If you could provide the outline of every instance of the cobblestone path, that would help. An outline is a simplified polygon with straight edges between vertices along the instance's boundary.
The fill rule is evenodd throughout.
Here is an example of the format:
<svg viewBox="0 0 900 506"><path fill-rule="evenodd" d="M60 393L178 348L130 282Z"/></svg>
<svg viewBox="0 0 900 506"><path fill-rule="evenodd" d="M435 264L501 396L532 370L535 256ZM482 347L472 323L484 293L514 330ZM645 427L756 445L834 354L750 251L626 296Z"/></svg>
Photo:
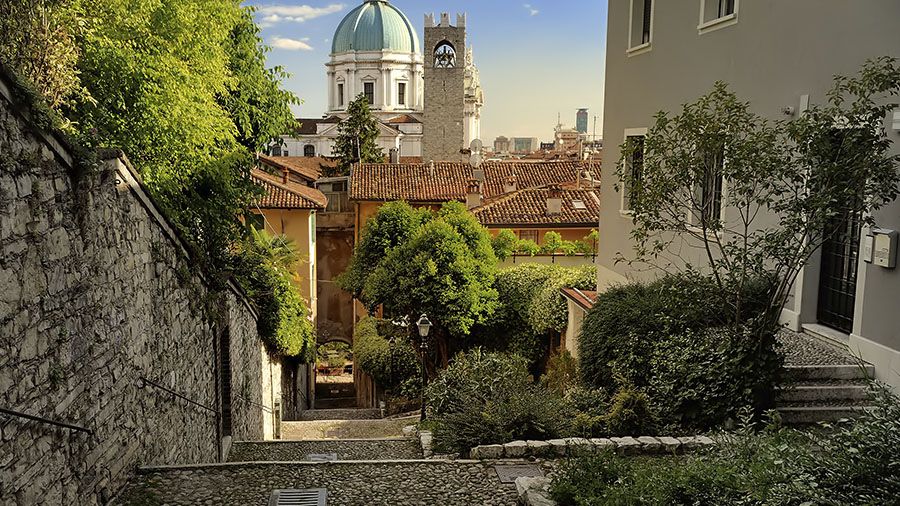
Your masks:
<svg viewBox="0 0 900 506"><path fill-rule="evenodd" d="M324 488L328 491L328 506L372 506L376 505L405 506L467 506L480 505L495 506L516 504L515 485L501 483L492 465L471 461L423 461L409 462L366 462L235 464L188 468L155 470L139 475L123 492L118 503L125 505L209 505L266 506L274 489L291 489Z"/></svg>
<svg viewBox="0 0 900 506"><path fill-rule="evenodd" d="M842 350L824 343L817 338L784 329L778 334L778 340L781 345L781 350L785 356L785 366L832 365L856 365L857 361L848 351Z"/></svg>

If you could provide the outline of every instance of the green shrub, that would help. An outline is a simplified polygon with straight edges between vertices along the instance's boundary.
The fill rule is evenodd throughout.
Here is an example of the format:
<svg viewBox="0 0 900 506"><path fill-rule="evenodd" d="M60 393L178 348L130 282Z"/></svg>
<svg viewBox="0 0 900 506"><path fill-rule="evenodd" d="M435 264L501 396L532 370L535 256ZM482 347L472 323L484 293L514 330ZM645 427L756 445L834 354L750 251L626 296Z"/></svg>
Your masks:
<svg viewBox="0 0 900 506"><path fill-rule="evenodd" d="M372 377L378 385L404 395L412 397L418 394L421 373L420 362L415 349L407 337L404 329L392 328L391 322L384 322L367 316L357 324L354 334L353 353L355 366ZM394 335L393 356L389 338Z"/></svg>
<svg viewBox="0 0 900 506"><path fill-rule="evenodd" d="M561 505L647 504L654 505L682 504L693 505L743 504L748 505L793 505L896 504L900 493L900 459L895 451L900 445L900 397L876 386L877 393L873 401L874 409L855 421L829 425L806 431L769 427L763 432L756 432L750 417L746 417L736 433L718 435L719 443L713 450L694 456L659 458L620 457L613 455L582 457L562 464L550 491Z"/></svg>
<svg viewBox="0 0 900 506"><path fill-rule="evenodd" d="M295 275L294 268L299 258L293 243L283 236L274 236L262 231L251 229L250 237L243 242L235 257L237 267L236 278L258 309L257 329L261 339L271 354L293 357L299 357L308 362L315 359L315 338L307 307L298 287L293 282Z"/></svg>
<svg viewBox="0 0 900 506"><path fill-rule="evenodd" d="M585 318L579 341L581 378L590 386L611 389L615 388L617 376L649 395L649 401L664 423L684 428L707 429L725 421L743 406L752 405L761 410L767 407L781 362L775 348L775 329L757 329L755 318L762 313L768 284L761 281L749 283L745 288L744 305L747 319L740 327L726 326L729 312L713 279L693 274L665 277L648 284L633 283L612 288L598 297L598 302Z"/></svg>
<svg viewBox="0 0 900 506"><path fill-rule="evenodd" d="M651 409L649 399L646 393L629 384L623 382L611 400L609 410L602 418L609 435L630 436L656 434L656 417Z"/></svg>
<svg viewBox="0 0 900 506"><path fill-rule="evenodd" d="M592 389L581 387L577 387L567 390L566 399L571 407L576 411L573 420L573 432L576 436L589 438L609 435L606 422L606 416L610 406L610 397L607 391L600 389Z"/></svg>
<svg viewBox="0 0 900 506"><path fill-rule="evenodd" d="M567 351L562 352L551 356L547 363L546 372L541 378L541 384L546 388L560 395L566 395L567 392L577 386L578 378L577 360Z"/></svg>
<svg viewBox="0 0 900 506"><path fill-rule="evenodd" d="M518 356L484 352L477 349L457 356L451 364L426 390L429 416L432 422L436 447L441 451L465 452L476 445L502 443L518 439L549 439L569 434L572 412L563 398L534 383L527 369L527 361Z"/></svg>
<svg viewBox="0 0 900 506"><path fill-rule="evenodd" d="M559 332L564 332L568 324L568 305L561 292L561 288L572 287L584 290L592 290L596 288L597 280L597 272L594 266L585 266L570 268L551 266L545 266L547 277L539 291L532 296L527 312L527 320L536 333Z"/></svg>

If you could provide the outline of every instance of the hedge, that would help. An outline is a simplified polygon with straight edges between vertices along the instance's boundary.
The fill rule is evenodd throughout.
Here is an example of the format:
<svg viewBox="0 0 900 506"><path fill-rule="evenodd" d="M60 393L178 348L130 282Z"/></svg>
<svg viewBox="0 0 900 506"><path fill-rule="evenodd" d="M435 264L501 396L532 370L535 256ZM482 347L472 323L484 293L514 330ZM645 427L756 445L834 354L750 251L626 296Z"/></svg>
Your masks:
<svg viewBox="0 0 900 506"><path fill-rule="evenodd" d="M354 333L353 354L355 366L371 376L376 383L384 388L395 389L411 382L417 382L421 373L418 356L414 347L407 337L404 329L392 328L392 323L368 317L359 322ZM395 340L392 359L390 340L384 336L394 335Z"/></svg>

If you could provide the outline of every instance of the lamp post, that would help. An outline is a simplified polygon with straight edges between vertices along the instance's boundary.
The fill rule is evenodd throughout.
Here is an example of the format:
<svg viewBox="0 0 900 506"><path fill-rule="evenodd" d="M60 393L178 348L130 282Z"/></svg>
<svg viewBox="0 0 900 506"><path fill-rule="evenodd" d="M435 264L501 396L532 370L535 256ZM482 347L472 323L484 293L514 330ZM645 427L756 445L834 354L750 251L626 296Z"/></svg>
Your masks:
<svg viewBox="0 0 900 506"><path fill-rule="evenodd" d="M421 349L422 361L421 359L422 377L421 406L420 421L424 421L426 417L425 387L427 383L426 358L428 343L427 345L427 340L432 324L426 314L422 314L417 323L418 330L421 341Z"/></svg>

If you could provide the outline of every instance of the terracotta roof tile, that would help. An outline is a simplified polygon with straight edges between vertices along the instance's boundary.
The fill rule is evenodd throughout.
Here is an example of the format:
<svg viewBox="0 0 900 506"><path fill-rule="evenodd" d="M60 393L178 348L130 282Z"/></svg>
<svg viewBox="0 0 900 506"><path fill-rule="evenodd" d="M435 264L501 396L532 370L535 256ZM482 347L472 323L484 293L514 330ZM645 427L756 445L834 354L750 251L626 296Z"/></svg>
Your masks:
<svg viewBox="0 0 900 506"><path fill-rule="evenodd" d="M324 209L327 205L328 200L323 193L316 189L292 182L285 183L280 179L259 169L252 169L251 178L254 183L262 187L267 192L256 205L260 208L265 209Z"/></svg>
<svg viewBox="0 0 900 506"><path fill-rule="evenodd" d="M332 116L325 118L299 118L296 120L299 125L296 135L313 135L317 134L318 126L320 124L332 124L339 123L341 119L336 116Z"/></svg>
<svg viewBox="0 0 900 506"><path fill-rule="evenodd" d="M565 189L559 190L562 202L561 213L551 215L547 214L547 200L553 190L545 188L531 188L510 193L471 210L482 224L489 227L512 226L554 225L556 227L574 226L598 226L600 213L600 203L598 195L592 190Z"/></svg>
<svg viewBox="0 0 900 506"><path fill-rule="evenodd" d="M409 123L418 124L422 122L420 120L408 114L404 114L394 117L390 118L383 123L392 124L411 124Z"/></svg>
<svg viewBox="0 0 900 506"><path fill-rule="evenodd" d="M337 167L337 161L319 157L278 157L259 154L259 162L280 171L287 170L299 176L309 182L313 182L320 178L323 167Z"/></svg>
<svg viewBox="0 0 900 506"><path fill-rule="evenodd" d="M454 200L465 201L468 181L473 178L473 169L469 164L460 162L435 162L433 170L428 163L412 164L362 164L355 166L352 172L350 197L354 200L377 201L405 200L411 202L440 202ZM496 162L485 162L481 167L485 177L483 188L484 198L488 200L503 195L504 180L515 175L518 188L529 188L557 184L575 183L580 163L569 161L540 163ZM584 168L591 171L599 179L600 165L595 163L584 163Z"/></svg>
<svg viewBox="0 0 900 506"><path fill-rule="evenodd" d="M564 296L574 302L586 311L591 309L596 303L598 296L598 292L594 291L580 290L576 288L562 288L560 291Z"/></svg>

